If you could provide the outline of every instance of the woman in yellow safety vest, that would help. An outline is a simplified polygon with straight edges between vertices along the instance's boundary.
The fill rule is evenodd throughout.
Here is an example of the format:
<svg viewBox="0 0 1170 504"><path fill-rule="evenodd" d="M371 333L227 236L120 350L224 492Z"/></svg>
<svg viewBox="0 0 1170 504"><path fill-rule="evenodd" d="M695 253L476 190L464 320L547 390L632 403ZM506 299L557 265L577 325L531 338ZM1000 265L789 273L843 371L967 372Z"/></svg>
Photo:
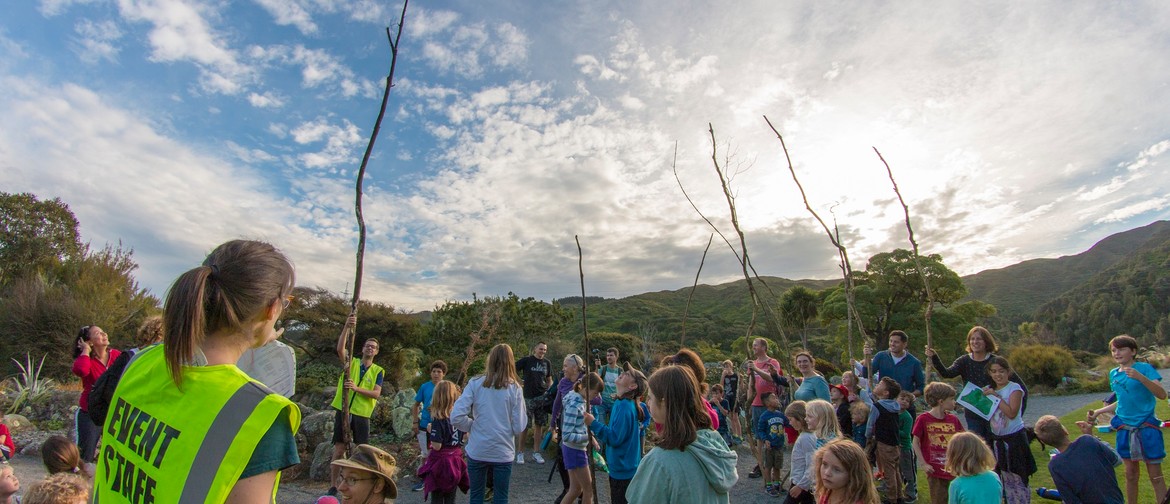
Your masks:
<svg viewBox="0 0 1170 504"><path fill-rule="evenodd" d="M247 376L235 366L243 352L274 340L280 335L273 327L287 306L295 281L294 268L285 256L269 243L240 240L224 243L211 252L202 265L183 273L171 286L164 306L164 342L140 351L126 369L108 408L94 487L95 503L274 503L280 470L299 463L294 435L300 425L300 410L290 401Z"/></svg>

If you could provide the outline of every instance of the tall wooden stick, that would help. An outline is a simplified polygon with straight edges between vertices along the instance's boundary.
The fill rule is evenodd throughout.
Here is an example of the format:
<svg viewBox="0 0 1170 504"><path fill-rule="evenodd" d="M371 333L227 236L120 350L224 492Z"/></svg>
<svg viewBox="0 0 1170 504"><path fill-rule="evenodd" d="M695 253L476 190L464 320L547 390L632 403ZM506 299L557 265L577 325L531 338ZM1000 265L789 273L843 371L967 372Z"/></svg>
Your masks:
<svg viewBox="0 0 1170 504"><path fill-rule="evenodd" d="M685 306L682 318L682 323L680 341L680 346L685 346L686 328L686 321L693 298L700 277L701 271L705 262L705 258L712 243L714 234L712 233L706 246L699 265L692 288L689 293L687 302Z"/></svg>
<svg viewBox="0 0 1170 504"><path fill-rule="evenodd" d="M809 203L804 189L797 176L783 137L766 116L764 116L766 123L780 141L790 173L801 194L806 208L818 222L826 233L830 241L837 249L844 266L843 274L845 282L846 298L848 309L855 317L863 342L867 342L868 338L863 323L855 306L853 278L851 267L848 257L847 250L841 243L837 236L828 227L824 221ZM872 366L870 366L870 377L872 380Z"/></svg>
<svg viewBox="0 0 1170 504"><path fill-rule="evenodd" d="M391 48L392 57L379 112L357 174L355 208L355 212L359 228L359 240L356 259L354 290L351 305L351 315L356 315L360 298L364 266L364 253L367 234L362 205L364 175L384 117L393 81L394 72L396 65L399 45L409 0L404 0L396 35L392 37L388 26L386 30L386 35ZM343 438L347 447L346 454L349 454L352 443L352 434L349 429L350 419L350 394L342 393ZM353 361L356 327L346 335L347 356ZM342 381L349 374L350 362L342 362Z"/></svg>
<svg viewBox="0 0 1170 504"><path fill-rule="evenodd" d="M586 309L586 300L583 267L583 255L578 236L576 234L574 237L578 249L579 257L579 269L582 298L582 314L583 336L586 349L586 356L591 346L589 335L587 328ZM587 460L587 464L590 470L593 498L594 504L597 504L599 498L597 493L596 478L596 471L592 462L591 452L593 448L594 440L592 429L586 429L589 440L588 446L586 448ZM586 371L586 375L592 372L590 365L591 359L585 358ZM590 408L589 400L586 400L586 408Z"/></svg>
<svg viewBox="0 0 1170 504"><path fill-rule="evenodd" d="M926 328L927 346L933 347L931 321L934 305L934 296L927 275L920 262L919 247L914 235L909 210L889 165L877 148L872 147L885 167L894 190L904 211L906 228L908 232L908 238L912 246L912 257L916 268L926 292L927 304L924 314Z"/></svg>

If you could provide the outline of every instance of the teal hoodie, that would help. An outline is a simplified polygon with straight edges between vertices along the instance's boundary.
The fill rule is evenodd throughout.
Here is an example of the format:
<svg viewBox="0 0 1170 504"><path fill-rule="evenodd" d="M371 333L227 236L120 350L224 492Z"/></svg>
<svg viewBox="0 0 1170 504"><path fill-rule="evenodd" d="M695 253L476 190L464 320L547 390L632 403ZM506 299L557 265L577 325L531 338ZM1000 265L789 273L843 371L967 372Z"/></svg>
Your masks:
<svg viewBox="0 0 1170 504"><path fill-rule="evenodd" d="M627 491L627 500L632 503L662 503L729 504L729 491L738 479L736 468L737 456L727 445L716 431L704 428L698 432L697 439L683 450L666 450L655 447L643 458Z"/></svg>

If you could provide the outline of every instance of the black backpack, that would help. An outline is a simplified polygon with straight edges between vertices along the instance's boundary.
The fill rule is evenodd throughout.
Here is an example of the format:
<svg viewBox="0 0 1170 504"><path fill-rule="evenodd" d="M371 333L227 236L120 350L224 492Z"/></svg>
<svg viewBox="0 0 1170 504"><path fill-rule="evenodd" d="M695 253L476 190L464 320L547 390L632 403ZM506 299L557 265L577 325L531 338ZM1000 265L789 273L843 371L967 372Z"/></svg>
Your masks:
<svg viewBox="0 0 1170 504"><path fill-rule="evenodd" d="M555 401L557 393L557 389L556 382L542 394L533 398L531 401L532 406L535 412L542 412L545 414L551 414L553 404Z"/></svg>
<svg viewBox="0 0 1170 504"><path fill-rule="evenodd" d="M121 353L118 358L114 360L104 373L99 377L92 387L87 399L87 406L88 412L94 424L100 427L104 425L110 403L120 379L132 357L137 353L138 349L131 349Z"/></svg>

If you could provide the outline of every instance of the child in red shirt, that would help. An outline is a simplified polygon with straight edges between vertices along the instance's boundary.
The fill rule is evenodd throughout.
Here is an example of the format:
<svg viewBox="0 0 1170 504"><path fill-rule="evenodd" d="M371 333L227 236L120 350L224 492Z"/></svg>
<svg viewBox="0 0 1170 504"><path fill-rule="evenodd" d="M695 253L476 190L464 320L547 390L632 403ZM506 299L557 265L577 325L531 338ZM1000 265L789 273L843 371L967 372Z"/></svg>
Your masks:
<svg viewBox="0 0 1170 504"><path fill-rule="evenodd" d="M953 412L956 406L956 390L951 386L942 382L932 382L925 387L924 397L930 409L917 417L912 428L912 447L917 458L919 467L926 473L930 495L930 502L944 504L948 502L948 488L955 476L945 471L946 453L947 445L954 434L965 430Z"/></svg>

